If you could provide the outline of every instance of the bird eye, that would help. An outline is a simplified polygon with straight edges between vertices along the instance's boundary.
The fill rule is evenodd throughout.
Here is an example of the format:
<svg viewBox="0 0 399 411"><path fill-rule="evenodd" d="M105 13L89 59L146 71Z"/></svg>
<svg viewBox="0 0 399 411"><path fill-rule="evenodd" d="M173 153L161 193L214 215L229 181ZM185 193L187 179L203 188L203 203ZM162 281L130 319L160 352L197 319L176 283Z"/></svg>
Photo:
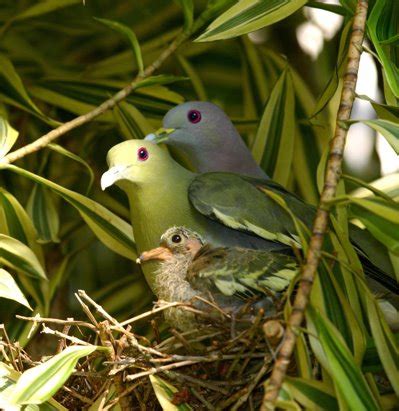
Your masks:
<svg viewBox="0 0 399 411"><path fill-rule="evenodd" d="M172 238L172 242L175 243L180 243L181 241L181 236L179 235L173 235Z"/></svg>
<svg viewBox="0 0 399 411"><path fill-rule="evenodd" d="M149 155L148 150L144 147L142 147L138 149L137 154L138 160L142 161L146 161L148 159Z"/></svg>
<svg viewBox="0 0 399 411"><path fill-rule="evenodd" d="M187 116L189 121L194 124L200 122L201 118L201 114L200 111L196 110L190 110Z"/></svg>

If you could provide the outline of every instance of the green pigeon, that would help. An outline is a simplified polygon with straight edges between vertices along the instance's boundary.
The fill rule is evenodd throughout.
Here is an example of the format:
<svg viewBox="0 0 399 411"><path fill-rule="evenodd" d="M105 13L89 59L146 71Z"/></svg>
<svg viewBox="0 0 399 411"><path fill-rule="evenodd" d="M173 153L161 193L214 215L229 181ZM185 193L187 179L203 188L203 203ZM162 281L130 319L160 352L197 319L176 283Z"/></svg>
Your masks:
<svg viewBox="0 0 399 411"><path fill-rule="evenodd" d="M283 293L298 272L298 265L293 257L265 250L258 250L236 247L214 247L206 243L198 233L184 227L171 227L161 237L160 246L151 250L143 252L138 259L138 263L155 260L161 262L156 270L155 293L160 300L171 302L175 301L188 303L201 310L218 314L213 308L214 304L224 312L235 317L240 314L256 313L261 307L264 311L266 316L275 315L277 311ZM196 325L197 320L204 318L182 308L175 307L165 310L165 318L172 326L185 330ZM208 300L211 304L204 302Z"/></svg>
<svg viewBox="0 0 399 411"><path fill-rule="evenodd" d="M137 247L139 253L156 247L160 237L170 226L185 226L197 232L208 242L216 246L264 249L282 252L290 251L293 246L300 247L294 223L289 213L277 203L271 194L280 196L295 216L310 227L313 217L313 212L309 212L309 206L274 182L230 173L218 172L196 174L179 165L164 148L149 141L137 140L129 140L110 148L107 159L110 169L102 176L101 183L103 189L115 183L126 192L130 203L131 219ZM372 266L368 273L389 288L397 286L392 279ZM149 264L143 268L150 287L154 288L154 266Z"/></svg>
<svg viewBox="0 0 399 411"><path fill-rule="evenodd" d="M156 143L164 143L173 150L177 150L177 154L188 167L200 173L218 172L231 172L268 180L270 186L272 182L263 170L258 166L244 142L229 118L220 107L210 102L191 101L179 105L170 110L163 119L163 128L152 134L146 136L145 140L152 141ZM374 265L394 278L394 272L390 258L385 247L370 234L354 225L350 226L350 236L352 241ZM310 228L315 210L312 206L302 203L300 208L297 204L293 210L294 214L300 209L302 213L300 217ZM281 193L284 189L280 187L276 190ZM283 193L283 197L287 197L288 193ZM283 219L290 219L286 214Z"/></svg>

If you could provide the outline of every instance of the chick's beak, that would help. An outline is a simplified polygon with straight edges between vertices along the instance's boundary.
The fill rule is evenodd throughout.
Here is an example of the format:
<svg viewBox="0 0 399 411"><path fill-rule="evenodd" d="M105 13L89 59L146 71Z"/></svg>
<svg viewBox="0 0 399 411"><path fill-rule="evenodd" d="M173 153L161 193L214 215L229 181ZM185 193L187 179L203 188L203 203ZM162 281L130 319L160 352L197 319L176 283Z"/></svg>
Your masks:
<svg viewBox="0 0 399 411"><path fill-rule="evenodd" d="M160 128L155 132L147 135L144 139L144 140L154 142L152 143L158 144L164 142L168 140L170 134L174 132L177 129L171 128Z"/></svg>
<svg viewBox="0 0 399 411"><path fill-rule="evenodd" d="M171 258L172 258L172 254L170 250L168 248L164 247L161 246L148 251L145 251L137 258L136 263L140 264L147 261L152 260L158 260L165 261Z"/></svg>
<svg viewBox="0 0 399 411"><path fill-rule="evenodd" d="M101 180L101 186L102 190L104 190L109 187L111 186L117 181L123 178L124 178L124 172L130 167L127 165L120 165L112 167L102 175Z"/></svg>

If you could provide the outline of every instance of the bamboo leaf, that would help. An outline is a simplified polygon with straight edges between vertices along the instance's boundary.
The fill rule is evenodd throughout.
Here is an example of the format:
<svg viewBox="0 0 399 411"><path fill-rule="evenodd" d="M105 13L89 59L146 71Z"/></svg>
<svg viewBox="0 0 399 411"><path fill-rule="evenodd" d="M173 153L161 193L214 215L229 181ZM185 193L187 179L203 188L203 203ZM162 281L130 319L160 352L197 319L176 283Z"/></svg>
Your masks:
<svg viewBox="0 0 399 411"><path fill-rule="evenodd" d="M312 307L309 307L307 313L312 322L315 327L318 339L329 364L328 371L332 378L335 386L344 400L346 405L349 409L369 411L379 409L378 405L364 377L359 368L355 363L351 354L344 342L341 335L333 325L328 320Z"/></svg>
<svg viewBox="0 0 399 411"><path fill-rule="evenodd" d="M32 310L32 309L27 300L12 276L4 269L0 268L0 298L10 299L19 303Z"/></svg>
<svg viewBox="0 0 399 411"><path fill-rule="evenodd" d="M94 346L69 346L60 353L56 355L49 360L35 367L29 369L22 374L18 380L11 394L11 402L19 405L26 404L40 404L48 400L53 396L69 377L72 373L79 359L89 355L95 351L98 347Z"/></svg>
<svg viewBox="0 0 399 411"><path fill-rule="evenodd" d="M183 11L184 17L184 31L186 32L190 30L193 24L194 8L193 0L175 0L181 7Z"/></svg>
<svg viewBox="0 0 399 411"><path fill-rule="evenodd" d="M10 267L27 275L38 278L47 279L43 268L34 253L26 245L15 239L0 233L0 262Z"/></svg>
<svg viewBox="0 0 399 411"><path fill-rule="evenodd" d="M66 149L58 144L53 143L47 145L48 148L60 154L61 155L71 159L82 165L86 170L88 174L89 178L88 186L87 187L86 192L86 196L90 192L94 181L94 173L89 164L79 156Z"/></svg>
<svg viewBox="0 0 399 411"><path fill-rule="evenodd" d="M379 120L367 120L361 121L383 135L398 155L399 155L399 124L397 121L396 123L391 121L378 119Z"/></svg>
<svg viewBox="0 0 399 411"><path fill-rule="evenodd" d="M58 237L59 225L59 216L53 200L46 188L40 185L36 184L33 189L27 204L27 210L33 221L39 236L38 240L43 243L54 242L56 243L60 241Z"/></svg>
<svg viewBox="0 0 399 411"><path fill-rule="evenodd" d="M292 159L294 150L295 120L295 106L294 91L291 76L288 70L285 70L280 77L275 86L267 102L261 119L259 125L252 151L254 158L268 174L272 176L275 180L283 185L287 183L291 170Z"/></svg>
<svg viewBox="0 0 399 411"><path fill-rule="evenodd" d="M14 105L38 116L43 119L46 117L43 114L33 102L29 96L24 86L11 61L4 54L0 54L0 94L2 97L4 102Z"/></svg>
<svg viewBox="0 0 399 411"><path fill-rule="evenodd" d="M245 0L241 0L212 22L203 34L196 39L196 41L211 41L225 39L237 36L251 32L272 24L285 18L292 14L304 5L308 1L304 0L277 0L273 1Z"/></svg>
<svg viewBox="0 0 399 411"><path fill-rule="evenodd" d="M399 72L397 64L397 45L393 42L389 42L393 37L397 35L399 28L399 2L391 0L380 0L375 2L367 21L368 32L375 48L384 70L386 79L389 86L396 98L399 98Z"/></svg>
<svg viewBox="0 0 399 411"><path fill-rule="evenodd" d="M81 0L44 0L30 7L29 7L11 19L14 21L19 21L43 15L54 11L61 8L67 7L74 4L81 3Z"/></svg>
<svg viewBox="0 0 399 411"><path fill-rule="evenodd" d="M149 378L157 398L163 410L170 411L187 411L192 410L192 407L185 403L178 405L173 405L172 401L174 394L178 392L176 388L164 380L154 375L150 375Z"/></svg>
<svg viewBox="0 0 399 411"><path fill-rule="evenodd" d="M11 165L5 165L4 168L14 172L25 177L50 189L76 208L82 217L92 230L99 240L112 250L121 255L132 260L136 260L135 244L131 226L114 214L98 203L80 194L65 188L42 177L21 168Z"/></svg>
<svg viewBox="0 0 399 411"><path fill-rule="evenodd" d="M0 159L6 155L10 150L14 144L18 137L18 132L8 123L6 119L0 116Z"/></svg>
<svg viewBox="0 0 399 411"><path fill-rule="evenodd" d="M10 402L10 397L12 392L15 387L15 383L19 378L21 374L15 370L4 363L0 361L0 408L5 410L12 411L18 411L22 408ZM33 406L27 406L23 407L24 411L69 411L59 403L52 398L51 397L48 401L42 404L40 408Z"/></svg>
<svg viewBox="0 0 399 411"><path fill-rule="evenodd" d="M137 65L140 74L142 74L144 69L144 65L140 47L138 40L134 32L130 28L123 24L111 20L99 18L94 19L99 22L117 32L123 36L126 37L132 49Z"/></svg>
<svg viewBox="0 0 399 411"><path fill-rule="evenodd" d="M320 381L297 378L286 376L284 380L284 386L286 386L292 394L295 399L307 409L314 409L321 408L325 410L329 410L334 411L338 409L338 404L335 395L334 390L325 383Z"/></svg>

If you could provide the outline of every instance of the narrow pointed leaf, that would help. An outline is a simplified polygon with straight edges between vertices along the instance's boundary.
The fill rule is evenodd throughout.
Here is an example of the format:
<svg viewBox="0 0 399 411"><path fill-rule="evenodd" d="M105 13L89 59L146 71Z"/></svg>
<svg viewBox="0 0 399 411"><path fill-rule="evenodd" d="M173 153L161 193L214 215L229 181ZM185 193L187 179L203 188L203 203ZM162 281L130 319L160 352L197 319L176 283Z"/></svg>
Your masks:
<svg viewBox="0 0 399 411"><path fill-rule="evenodd" d="M76 208L82 217L92 230L99 240L112 250L117 253L127 258L134 260L137 258L135 247L134 239L131 226L114 214L98 203L80 194L65 188L42 177L21 168L8 164L5 168L25 177L50 189L55 193L59 195L66 201Z"/></svg>
<svg viewBox="0 0 399 411"><path fill-rule="evenodd" d="M11 402L21 405L24 404L40 404L50 399L66 381L72 373L79 359L92 353L98 348L95 346L70 346L47 361L26 371L21 375L12 391L11 398Z"/></svg>
<svg viewBox="0 0 399 411"><path fill-rule="evenodd" d="M383 67L388 85L395 96L399 99L399 74L397 56L397 44L389 41L398 34L399 26L399 3L394 0L380 0L375 2L367 21L368 32Z"/></svg>
<svg viewBox="0 0 399 411"><path fill-rule="evenodd" d="M33 189L27 204L27 210L33 221L39 236L38 240L42 243L55 242L59 242L58 234L59 228L59 216L52 197L46 188L40 185L36 184Z"/></svg>
<svg viewBox="0 0 399 411"><path fill-rule="evenodd" d="M253 156L263 169L278 182L284 185L287 183L291 170L291 166L294 147L295 123L295 103L294 92L291 75L288 70L285 70L280 77L272 91L263 113L252 149Z"/></svg>
<svg viewBox="0 0 399 411"><path fill-rule="evenodd" d="M10 299L19 303L32 310L32 309L27 300L12 276L4 269L0 268L0 298Z"/></svg>
<svg viewBox="0 0 399 411"><path fill-rule="evenodd" d="M353 358L350 352L336 328L322 315L311 306L308 310L308 314L315 327L318 339L329 365L328 371L332 378L335 386L344 400L348 409L370 411L379 409L378 405L360 369L355 363Z"/></svg>
<svg viewBox="0 0 399 411"><path fill-rule="evenodd" d="M12 20L17 21L23 20L43 15L51 12L61 8L67 7L74 4L81 3L81 0L44 0L27 8L12 19Z"/></svg>
<svg viewBox="0 0 399 411"><path fill-rule="evenodd" d="M178 405L174 405L172 402L175 393L179 392L176 388L169 383L155 375L150 375L149 378L157 398L163 410L174 411L187 411L192 410L192 407L185 403Z"/></svg>
<svg viewBox="0 0 399 411"><path fill-rule="evenodd" d="M183 11L184 17L184 31L187 32L191 27L193 23L194 9L194 7L193 0L175 0L181 7Z"/></svg>
<svg viewBox="0 0 399 411"><path fill-rule="evenodd" d="M15 239L6 235L0 234L0 262L20 272L38 278L46 279L46 275L43 268L34 253L26 245Z"/></svg>
<svg viewBox="0 0 399 411"><path fill-rule="evenodd" d="M386 120L379 119L377 120L373 120L361 121L365 124L369 126L381 134L382 134L398 155L399 155L399 122L394 122Z"/></svg>
<svg viewBox="0 0 399 411"><path fill-rule="evenodd" d="M270 1L248 0L241 0L212 22L206 30L196 41L211 41L225 39L238 36L244 34L254 31L266 26L270 25L287 17L296 11L306 3L306 0L280 0Z"/></svg>
<svg viewBox="0 0 399 411"><path fill-rule="evenodd" d="M105 25L125 37L128 41L131 47L135 57L138 69L139 69L139 73L142 73L144 69L144 65L140 47L139 43L135 34L130 28L125 25L118 22L106 19L99 18L95 18L95 20Z"/></svg>
<svg viewBox="0 0 399 411"><path fill-rule="evenodd" d="M8 123L6 119L0 116L0 159L6 155L10 150L14 144L18 137L18 132Z"/></svg>

